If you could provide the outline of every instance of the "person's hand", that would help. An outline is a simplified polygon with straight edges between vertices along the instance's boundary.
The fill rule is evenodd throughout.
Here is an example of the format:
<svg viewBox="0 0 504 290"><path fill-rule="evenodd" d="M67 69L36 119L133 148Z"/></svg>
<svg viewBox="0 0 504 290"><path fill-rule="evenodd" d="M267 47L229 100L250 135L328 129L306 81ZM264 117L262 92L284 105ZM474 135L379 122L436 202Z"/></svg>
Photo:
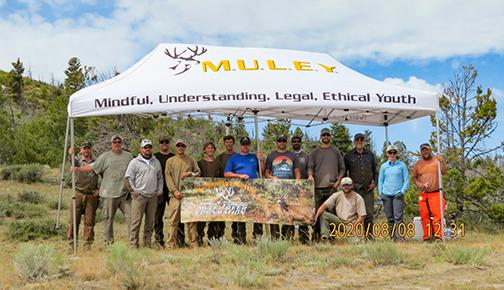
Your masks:
<svg viewBox="0 0 504 290"><path fill-rule="evenodd" d="M435 157L436 159L440 161L444 161L444 160L441 154L437 154Z"/></svg>
<svg viewBox="0 0 504 290"><path fill-rule="evenodd" d="M185 177L193 176L193 173L191 171L187 171L183 173L182 176L182 177L186 178Z"/></svg>
<svg viewBox="0 0 504 290"><path fill-rule="evenodd" d="M315 214L311 217L310 221L311 225L315 225L317 221Z"/></svg>
<svg viewBox="0 0 504 290"><path fill-rule="evenodd" d="M373 179L371 183L368 187L368 191L370 191L374 189L376 185Z"/></svg>
<svg viewBox="0 0 504 290"><path fill-rule="evenodd" d="M181 200L183 196L183 195L180 191L176 191L174 194L175 198L179 200Z"/></svg>
<svg viewBox="0 0 504 290"><path fill-rule="evenodd" d="M428 183L425 183L422 187L421 189L423 189L421 190L425 192L428 188Z"/></svg>
<svg viewBox="0 0 504 290"><path fill-rule="evenodd" d="M100 191L99 187L98 189L96 189L93 195L95 197L99 197Z"/></svg>
<svg viewBox="0 0 504 290"><path fill-rule="evenodd" d="M246 174L242 174L238 176L241 177L239 178L246 180L248 180L250 177Z"/></svg>
<svg viewBox="0 0 504 290"><path fill-rule="evenodd" d="M315 178L311 175L309 175L307 179L308 180L313 181L314 179Z"/></svg>
<svg viewBox="0 0 504 290"><path fill-rule="evenodd" d="M71 146L68 150L69 155L74 155L75 153L75 149L72 147Z"/></svg>
<svg viewBox="0 0 504 290"><path fill-rule="evenodd" d="M259 152L256 152L256 157L257 155L258 160L263 161L265 160L265 155L261 152L257 151Z"/></svg>
<svg viewBox="0 0 504 290"><path fill-rule="evenodd" d="M332 186L333 188L337 190L339 188L340 184L340 182L335 182Z"/></svg>
<svg viewBox="0 0 504 290"><path fill-rule="evenodd" d="M272 176L269 178L275 181L279 179L277 176Z"/></svg>
<svg viewBox="0 0 504 290"><path fill-rule="evenodd" d="M77 172L75 173L79 172L79 169L81 168L77 167L71 167L71 171L73 172Z"/></svg>

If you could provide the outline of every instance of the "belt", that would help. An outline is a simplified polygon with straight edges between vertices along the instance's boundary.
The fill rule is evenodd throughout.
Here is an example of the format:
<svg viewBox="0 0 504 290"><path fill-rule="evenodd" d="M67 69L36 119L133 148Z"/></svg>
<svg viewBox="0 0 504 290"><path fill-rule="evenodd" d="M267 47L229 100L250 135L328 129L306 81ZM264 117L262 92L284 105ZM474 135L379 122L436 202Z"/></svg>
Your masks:
<svg viewBox="0 0 504 290"><path fill-rule="evenodd" d="M427 191L424 193L433 193L441 191L440 190L439 188L438 190L431 191Z"/></svg>

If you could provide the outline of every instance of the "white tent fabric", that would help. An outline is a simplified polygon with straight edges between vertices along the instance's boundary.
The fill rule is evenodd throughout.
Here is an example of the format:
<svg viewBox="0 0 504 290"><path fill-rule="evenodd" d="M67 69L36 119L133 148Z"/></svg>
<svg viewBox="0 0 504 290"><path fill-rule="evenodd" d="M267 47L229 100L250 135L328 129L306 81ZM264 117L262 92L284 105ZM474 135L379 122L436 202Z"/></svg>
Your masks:
<svg viewBox="0 0 504 290"><path fill-rule="evenodd" d="M114 78L78 91L70 97L68 108L69 118L80 117L125 114L164 113L169 115L201 112L214 114L246 116L257 110L260 116L304 120L375 125L388 125L411 119L434 114L438 108L438 98L437 93L391 85L369 78L346 67L327 54L290 50L255 48L224 47L188 44L160 44L154 50L133 66Z"/></svg>

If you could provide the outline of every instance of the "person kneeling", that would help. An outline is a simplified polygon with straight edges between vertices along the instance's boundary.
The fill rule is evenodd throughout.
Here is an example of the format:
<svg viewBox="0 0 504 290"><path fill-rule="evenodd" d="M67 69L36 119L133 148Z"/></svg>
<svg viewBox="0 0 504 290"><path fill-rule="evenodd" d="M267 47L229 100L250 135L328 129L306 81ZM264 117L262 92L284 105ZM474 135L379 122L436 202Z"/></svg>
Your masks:
<svg viewBox="0 0 504 290"><path fill-rule="evenodd" d="M343 223L344 225L353 224L354 232L359 224L363 222L366 215L366 210L364 200L359 194L352 190L353 186L352 178L344 177L341 182L342 190L331 195L320 207L316 213L313 221L313 225L320 217L321 235L322 240L328 240L332 236L337 236L331 233L339 229L339 224ZM334 209L335 214L328 211Z"/></svg>

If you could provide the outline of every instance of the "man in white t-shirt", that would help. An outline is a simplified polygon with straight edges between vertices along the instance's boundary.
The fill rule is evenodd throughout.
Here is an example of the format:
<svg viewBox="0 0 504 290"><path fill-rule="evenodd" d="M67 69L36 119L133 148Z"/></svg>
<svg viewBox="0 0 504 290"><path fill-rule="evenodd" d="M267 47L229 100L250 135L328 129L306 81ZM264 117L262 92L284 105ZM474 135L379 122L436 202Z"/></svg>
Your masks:
<svg viewBox="0 0 504 290"><path fill-rule="evenodd" d="M313 222L315 223L320 217L321 235L322 239L328 240L332 229L331 224L335 224L336 227L342 223L346 225L351 223L355 226L358 224L363 222L366 215L366 210L363 198L358 194L352 190L353 186L352 178L346 177L341 180L342 191L339 191L331 195L320 207L316 213ZM334 209L335 215L327 211L329 209Z"/></svg>

